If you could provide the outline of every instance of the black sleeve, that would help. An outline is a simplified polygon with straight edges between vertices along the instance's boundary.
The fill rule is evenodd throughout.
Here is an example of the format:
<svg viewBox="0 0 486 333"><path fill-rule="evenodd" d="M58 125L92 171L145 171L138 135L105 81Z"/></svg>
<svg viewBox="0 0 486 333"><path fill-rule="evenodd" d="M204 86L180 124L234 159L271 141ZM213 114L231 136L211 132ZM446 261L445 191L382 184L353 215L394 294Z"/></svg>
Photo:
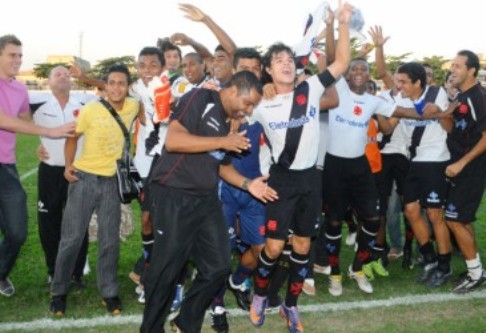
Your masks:
<svg viewBox="0 0 486 333"><path fill-rule="evenodd" d="M47 102L43 102L39 103L31 103L30 106L31 113L34 114L40 107L46 103Z"/></svg>
<svg viewBox="0 0 486 333"><path fill-rule="evenodd" d="M323 86L327 88L329 86L333 84L336 80L330 72L326 69L325 71L318 74L318 77Z"/></svg>
<svg viewBox="0 0 486 333"><path fill-rule="evenodd" d="M176 109L171 115L171 120L177 120L192 133L197 127L197 125L200 120L205 108L207 103L206 92L201 89L194 89L182 96L182 97L176 107Z"/></svg>

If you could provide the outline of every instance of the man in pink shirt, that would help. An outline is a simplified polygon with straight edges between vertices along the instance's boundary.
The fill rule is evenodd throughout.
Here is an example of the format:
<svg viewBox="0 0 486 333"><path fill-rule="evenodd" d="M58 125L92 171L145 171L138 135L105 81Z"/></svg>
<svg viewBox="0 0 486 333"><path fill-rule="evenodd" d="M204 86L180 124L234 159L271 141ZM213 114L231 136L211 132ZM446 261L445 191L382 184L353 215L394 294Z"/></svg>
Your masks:
<svg viewBox="0 0 486 333"><path fill-rule="evenodd" d="M13 295L15 291L14 287L8 276L15 263L21 247L26 238L27 232L27 217L26 194L21 185L16 167L15 151L16 137L15 132L22 132L27 134L42 135L56 137L68 135L73 129L74 124L69 124L59 128L48 129L35 126L31 121L27 91L26 87L15 80L15 76L18 72L22 62L22 43L13 35L0 36L0 185L0 230L4 237L0 245L0 294L9 297Z"/></svg>

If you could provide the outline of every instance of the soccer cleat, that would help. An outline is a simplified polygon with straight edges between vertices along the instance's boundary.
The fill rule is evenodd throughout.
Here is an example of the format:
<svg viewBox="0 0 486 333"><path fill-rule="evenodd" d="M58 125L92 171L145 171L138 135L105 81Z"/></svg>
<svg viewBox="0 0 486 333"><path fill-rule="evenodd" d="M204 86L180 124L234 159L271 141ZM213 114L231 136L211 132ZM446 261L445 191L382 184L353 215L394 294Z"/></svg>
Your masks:
<svg viewBox="0 0 486 333"><path fill-rule="evenodd" d="M328 275L331 273L331 269L330 265L324 266L322 266L315 264L314 263L313 270L316 273Z"/></svg>
<svg viewBox="0 0 486 333"><path fill-rule="evenodd" d="M404 253L401 249L395 248L391 248L387 256L390 261L392 261L396 260L404 255Z"/></svg>
<svg viewBox="0 0 486 333"><path fill-rule="evenodd" d="M448 268L450 269L445 273L438 269L434 272L426 283L427 288L436 288L441 286L448 282L453 272L452 268Z"/></svg>
<svg viewBox="0 0 486 333"><path fill-rule="evenodd" d="M410 270L414 268L414 264L412 258L412 254L410 250L406 249L403 252L402 264L402 268L404 269L408 269Z"/></svg>
<svg viewBox="0 0 486 333"><path fill-rule="evenodd" d="M175 312L180 307L184 297L184 289L182 285L178 284L177 283L176 289L176 293L171 306L170 310L171 312Z"/></svg>
<svg viewBox="0 0 486 333"><path fill-rule="evenodd" d="M140 285L140 275L139 275L136 273L132 271L131 271L128 276L134 283L138 285L139 283Z"/></svg>
<svg viewBox="0 0 486 333"><path fill-rule="evenodd" d="M368 279L370 281L374 280L374 274L372 264L372 262L370 262L362 266L362 270Z"/></svg>
<svg viewBox="0 0 486 333"><path fill-rule="evenodd" d="M288 307L284 305L286 304L281 304L279 314L286 319L289 332L294 333L303 333L304 331L304 327L301 321L300 320L298 310L296 306Z"/></svg>
<svg viewBox="0 0 486 333"><path fill-rule="evenodd" d="M346 245L351 246L355 245L356 242L357 232L349 232L347 236L345 241Z"/></svg>
<svg viewBox="0 0 486 333"><path fill-rule="evenodd" d="M389 273L384 266L381 257L380 259L370 262L372 268L374 273L377 273L375 274L382 277L386 277L389 276Z"/></svg>
<svg viewBox="0 0 486 333"><path fill-rule="evenodd" d="M420 283L427 283L427 282L437 269L438 263L437 261L429 263L428 263L423 266L422 269L422 270L417 277L417 281Z"/></svg>
<svg viewBox="0 0 486 333"><path fill-rule="evenodd" d="M106 308L109 313L115 315L120 315L122 311L122 308L121 301L118 296L114 296L116 297L104 298L103 297L102 303Z"/></svg>
<svg viewBox="0 0 486 333"><path fill-rule="evenodd" d="M227 314L224 308L220 306L216 306L214 310L213 310L211 314L212 318L212 324L211 326L215 332L220 333L228 333L229 331L229 327L227 319Z"/></svg>
<svg viewBox="0 0 486 333"><path fill-rule="evenodd" d="M475 280L468 274L457 284L453 290L453 293L460 294L464 294L469 292L477 288L483 284L486 280L486 276L484 272L483 272L480 278Z"/></svg>
<svg viewBox="0 0 486 333"><path fill-rule="evenodd" d="M305 279L304 283L303 284L302 291L306 294L310 296L314 296L316 294L315 283L314 279Z"/></svg>
<svg viewBox="0 0 486 333"><path fill-rule="evenodd" d="M6 296L6 297L10 297L15 293L15 289L13 284L9 278L8 277L4 279L6 280L0 280L0 294Z"/></svg>
<svg viewBox="0 0 486 333"><path fill-rule="evenodd" d="M337 296L341 296L343 292L342 283L342 277L339 273L339 275L330 275L329 278L329 285L328 290L331 295L337 297Z"/></svg>
<svg viewBox="0 0 486 333"><path fill-rule="evenodd" d="M372 286L369 282L365 274L361 271L354 272L352 269L352 266L350 266L348 272L350 278L355 280L357 282L359 289L360 289L364 292L369 294L373 293L373 288Z"/></svg>
<svg viewBox="0 0 486 333"><path fill-rule="evenodd" d="M227 286L229 290L231 290L236 300L237 304L242 310L249 311L251 303L251 291L248 285L244 282L240 285L236 285L233 283L231 275L230 275L227 281Z"/></svg>
<svg viewBox="0 0 486 333"><path fill-rule="evenodd" d="M262 326L265 320L265 309L267 305L268 301L267 297L263 296L259 296L255 294L252 301L250 308L250 320L252 324L256 327L258 327Z"/></svg>
<svg viewBox="0 0 486 333"><path fill-rule="evenodd" d="M52 296L50 306L50 310L55 316L60 318L64 316L66 311L66 295L61 295L59 296Z"/></svg>

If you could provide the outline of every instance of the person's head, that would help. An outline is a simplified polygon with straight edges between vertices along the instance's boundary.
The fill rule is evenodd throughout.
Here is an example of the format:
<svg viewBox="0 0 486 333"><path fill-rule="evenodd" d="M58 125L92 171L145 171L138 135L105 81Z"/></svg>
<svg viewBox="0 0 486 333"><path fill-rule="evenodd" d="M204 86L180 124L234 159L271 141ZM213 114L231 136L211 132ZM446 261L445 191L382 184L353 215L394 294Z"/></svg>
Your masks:
<svg viewBox="0 0 486 333"><path fill-rule="evenodd" d="M446 74L444 83L444 87L447 93L449 99L452 100L454 99L458 91L457 87L454 86L452 82L452 74L449 70Z"/></svg>
<svg viewBox="0 0 486 333"><path fill-rule="evenodd" d="M258 79L261 79L262 72L262 59L260 53L256 49L252 48L238 48L235 52L233 60L233 68L234 72L237 72L245 70L250 71L256 75Z"/></svg>
<svg viewBox="0 0 486 333"><path fill-rule="evenodd" d="M232 69L232 64L230 56L224 49L221 45L218 45L215 50L214 55L212 66L212 73L215 79L219 80L222 84L226 84L231 78L233 72Z"/></svg>
<svg viewBox="0 0 486 333"><path fill-rule="evenodd" d="M165 60L165 65L169 71L174 71L178 70L181 64L182 58L182 52L178 46L170 42L168 38L159 39L159 38L157 42L157 46L161 51Z"/></svg>
<svg viewBox="0 0 486 333"><path fill-rule="evenodd" d="M478 72L480 68L480 64L479 59L477 55L471 51L467 50L463 50L458 52L452 63L450 71L451 71L451 83L456 87L463 91L475 83Z"/></svg>
<svg viewBox="0 0 486 333"><path fill-rule="evenodd" d="M372 80L368 80L366 83L366 89L367 93L371 94L372 95L376 95L378 88L376 82Z"/></svg>
<svg viewBox="0 0 486 333"><path fill-rule="evenodd" d="M351 62L346 75L347 80L351 91L359 94L363 94L367 89L367 83L370 79L370 68L369 64L366 59L362 58L354 58Z"/></svg>
<svg viewBox="0 0 486 333"><path fill-rule="evenodd" d="M421 95L425 89L427 84L426 72L424 67L422 64L415 62L410 62L404 64L398 68L398 82L399 88L402 93L403 97L408 97L414 99L418 99Z"/></svg>
<svg viewBox="0 0 486 333"><path fill-rule="evenodd" d="M52 68L49 74L48 79L48 85L50 89L54 94L59 93L69 93L71 87L71 83L69 71L65 66L57 66Z"/></svg>
<svg viewBox="0 0 486 333"><path fill-rule="evenodd" d="M205 75L205 66L204 61L198 53L193 52L185 55L183 58L181 68L182 66L182 72L183 76L187 78L188 81L192 84L197 84L202 80Z"/></svg>
<svg viewBox="0 0 486 333"><path fill-rule="evenodd" d="M140 51L136 68L138 75L146 86L152 79L154 77L160 76L165 65L165 60L161 52L158 48L154 47L145 47Z"/></svg>
<svg viewBox="0 0 486 333"><path fill-rule="evenodd" d="M114 64L108 68L106 79L105 89L106 93L106 97L110 102L117 103L123 103L128 93L129 86L131 82L131 77L128 69L125 65L121 64Z"/></svg>
<svg viewBox="0 0 486 333"><path fill-rule="evenodd" d="M4 79L8 79L13 77L18 74L20 67L22 63L22 43L16 36L12 35L5 35L0 37L0 77Z"/></svg>
<svg viewBox="0 0 486 333"><path fill-rule="evenodd" d="M262 94L263 94L261 82L251 71L240 71L233 75L225 87L220 92L222 103L228 118L239 119L251 115L255 106L260 102Z"/></svg>
<svg viewBox="0 0 486 333"><path fill-rule="evenodd" d="M271 76L274 83L278 85L294 86L294 84L296 77L296 72L295 55L290 47L282 43L277 43L272 45L271 45L263 57L263 61L265 72Z"/></svg>
<svg viewBox="0 0 486 333"><path fill-rule="evenodd" d="M434 73L433 69L430 64L426 63L424 63L422 64L425 70L426 74L426 79L427 85L432 85L434 81Z"/></svg>

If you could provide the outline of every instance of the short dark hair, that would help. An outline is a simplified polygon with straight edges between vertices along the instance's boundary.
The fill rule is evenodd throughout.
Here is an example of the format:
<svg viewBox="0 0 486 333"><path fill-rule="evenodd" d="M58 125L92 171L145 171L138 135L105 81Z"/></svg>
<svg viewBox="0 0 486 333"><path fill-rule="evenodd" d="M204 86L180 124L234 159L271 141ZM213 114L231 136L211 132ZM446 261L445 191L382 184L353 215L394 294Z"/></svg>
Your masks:
<svg viewBox="0 0 486 333"><path fill-rule="evenodd" d="M237 48L235 51L233 61L233 68L237 68L236 67L240 59L255 59L259 61L260 63L262 62L262 58L260 54L255 48L246 47L244 48Z"/></svg>
<svg viewBox="0 0 486 333"><path fill-rule="evenodd" d="M184 58L191 58L195 61L200 64L204 64L204 61L200 54L196 52L192 52L185 54Z"/></svg>
<svg viewBox="0 0 486 333"><path fill-rule="evenodd" d="M251 90L254 89L261 95L263 94L262 84L258 78L252 72L244 70L236 73L233 75L227 85L227 88L234 86L236 87L239 95L250 93Z"/></svg>
<svg viewBox="0 0 486 333"><path fill-rule="evenodd" d="M397 73L404 74L408 75L412 82L413 83L418 82L416 81L420 80L420 84L422 89L425 89L426 85L426 73L425 69L423 65L417 62L408 62L410 63L406 63L399 67Z"/></svg>
<svg viewBox="0 0 486 333"><path fill-rule="evenodd" d="M128 85L132 84L131 83L131 76L129 71L126 65L117 63L112 65L108 68L107 73L104 80L106 83L108 80L108 78L111 73L122 73L126 75Z"/></svg>
<svg viewBox="0 0 486 333"><path fill-rule="evenodd" d="M467 58L466 62L466 66L468 69L473 68L475 69L474 73L474 77L476 77L480 68L480 62L478 56L473 52L469 50L462 50L457 53L458 56L464 56Z"/></svg>
<svg viewBox="0 0 486 333"><path fill-rule="evenodd" d="M169 38L165 37L167 38L159 38L157 41L157 46L161 51L163 55L166 51L172 50L176 50L178 53L180 58L182 59L182 53L180 48L176 45L170 42Z"/></svg>
<svg viewBox="0 0 486 333"><path fill-rule="evenodd" d="M22 46L22 44L20 40L14 35L13 34L9 34L0 37L0 53L3 51L7 44L12 44L18 46Z"/></svg>
<svg viewBox="0 0 486 333"><path fill-rule="evenodd" d="M288 46L280 42L277 42L269 47L263 57L263 61L264 67L270 67L271 65L271 61L274 55L279 54L277 53L285 52L292 56L295 62L295 55L292 49Z"/></svg>
<svg viewBox="0 0 486 333"><path fill-rule="evenodd" d="M156 47L145 47L140 51L139 56L139 57L144 56L150 56L154 55L158 58L161 65L163 67L166 65L164 56L163 55L160 49Z"/></svg>

